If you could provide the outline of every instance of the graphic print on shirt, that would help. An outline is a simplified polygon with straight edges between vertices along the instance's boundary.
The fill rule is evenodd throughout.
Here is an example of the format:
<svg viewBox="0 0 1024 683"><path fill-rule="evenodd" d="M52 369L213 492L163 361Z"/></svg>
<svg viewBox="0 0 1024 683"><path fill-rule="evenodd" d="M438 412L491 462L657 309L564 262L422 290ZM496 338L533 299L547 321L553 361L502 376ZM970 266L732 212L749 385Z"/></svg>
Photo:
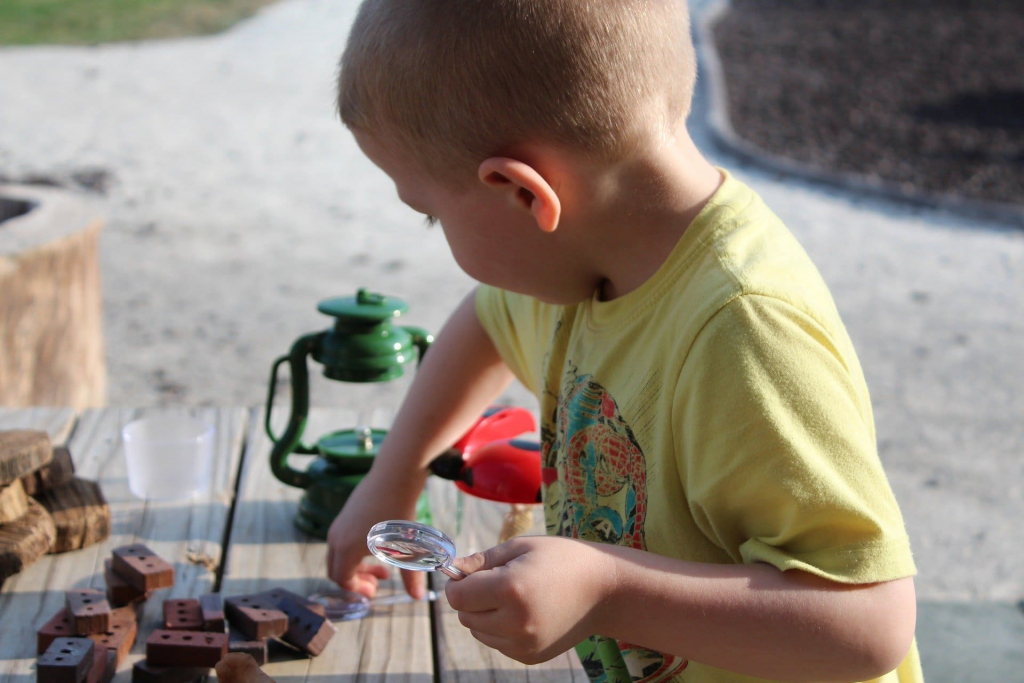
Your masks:
<svg viewBox="0 0 1024 683"><path fill-rule="evenodd" d="M545 518L548 534L618 545L645 550L644 523L647 514L646 461L638 441L611 394L590 375L578 375L570 363L564 376L553 416L541 428ZM593 636L576 648L592 683L654 683L667 680L684 669L687 663L684 658L665 654L601 636Z"/></svg>

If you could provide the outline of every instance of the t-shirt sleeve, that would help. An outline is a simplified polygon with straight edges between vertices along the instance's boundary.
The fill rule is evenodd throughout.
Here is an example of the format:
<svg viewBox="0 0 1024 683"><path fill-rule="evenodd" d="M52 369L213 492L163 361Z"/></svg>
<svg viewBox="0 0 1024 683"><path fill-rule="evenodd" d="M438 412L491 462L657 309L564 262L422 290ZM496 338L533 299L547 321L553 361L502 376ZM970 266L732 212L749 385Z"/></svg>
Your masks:
<svg viewBox="0 0 1024 683"><path fill-rule="evenodd" d="M539 363L542 354L538 348L539 320L538 302L534 298L485 285L479 285L475 301L478 318L502 358L520 382L536 395L538 391L540 370Z"/></svg>
<svg viewBox="0 0 1024 683"><path fill-rule="evenodd" d="M916 573L902 518L877 454L869 400L858 366L852 369L823 326L794 306L773 297L746 294L731 301L711 318L696 338L682 366L673 409L677 459L687 501L696 522L706 536L739 563L767 562L782 570L800 569L840 583L870 583L902 578Z"/></svg>

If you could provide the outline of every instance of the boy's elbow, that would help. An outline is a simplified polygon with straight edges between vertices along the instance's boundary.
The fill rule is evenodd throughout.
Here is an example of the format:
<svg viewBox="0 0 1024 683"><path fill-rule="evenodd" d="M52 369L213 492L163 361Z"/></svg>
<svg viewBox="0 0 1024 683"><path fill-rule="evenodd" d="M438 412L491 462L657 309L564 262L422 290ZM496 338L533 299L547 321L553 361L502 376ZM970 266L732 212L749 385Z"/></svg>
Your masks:
<svg viewBox="0 0 1024 683"><path fill-rule="evenodd" d="M916 597L913 580L911 577L874 585L871 599L858 616L862 623L856 625L857 645L851 658L852 664L849 681L863 681L880 677L896 669L906 657L912 645L916 626Z"/></svg>

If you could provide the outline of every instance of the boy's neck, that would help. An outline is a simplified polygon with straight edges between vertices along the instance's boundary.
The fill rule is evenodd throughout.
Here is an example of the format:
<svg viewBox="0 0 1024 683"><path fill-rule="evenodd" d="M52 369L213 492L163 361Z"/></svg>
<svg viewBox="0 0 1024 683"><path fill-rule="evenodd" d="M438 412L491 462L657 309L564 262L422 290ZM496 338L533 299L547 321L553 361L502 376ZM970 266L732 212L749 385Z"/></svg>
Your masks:
<svg viewBox="0 0 1024 683"><path fill-rule="evenodd" d="M589 199L579 204L577 240L580 256L586 260L586 269L594 274L600 300L615 299L636 289L653 276L665 261L683 234L724 180L722 174L701 155L682 125L674 138L659 148L601 173L593 178L586 190Z"/></svg>

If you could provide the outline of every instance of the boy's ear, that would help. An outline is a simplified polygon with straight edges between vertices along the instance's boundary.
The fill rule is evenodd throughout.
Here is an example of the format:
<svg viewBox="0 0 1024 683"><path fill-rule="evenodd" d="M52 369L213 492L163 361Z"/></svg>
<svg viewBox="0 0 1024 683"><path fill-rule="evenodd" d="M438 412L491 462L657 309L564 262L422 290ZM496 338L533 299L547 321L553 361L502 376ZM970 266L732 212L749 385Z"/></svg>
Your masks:
<svg viewBox="0 0 1024 683"><path fill-rule="evenodd" d="M506 195L507 199L516 206L531 213L541 231L551 233L558 227L561 211L560 200L550 184L530 165L513 159L501 157L491 157L482 162L478 169L478 177L485 185Z"/></svg>

